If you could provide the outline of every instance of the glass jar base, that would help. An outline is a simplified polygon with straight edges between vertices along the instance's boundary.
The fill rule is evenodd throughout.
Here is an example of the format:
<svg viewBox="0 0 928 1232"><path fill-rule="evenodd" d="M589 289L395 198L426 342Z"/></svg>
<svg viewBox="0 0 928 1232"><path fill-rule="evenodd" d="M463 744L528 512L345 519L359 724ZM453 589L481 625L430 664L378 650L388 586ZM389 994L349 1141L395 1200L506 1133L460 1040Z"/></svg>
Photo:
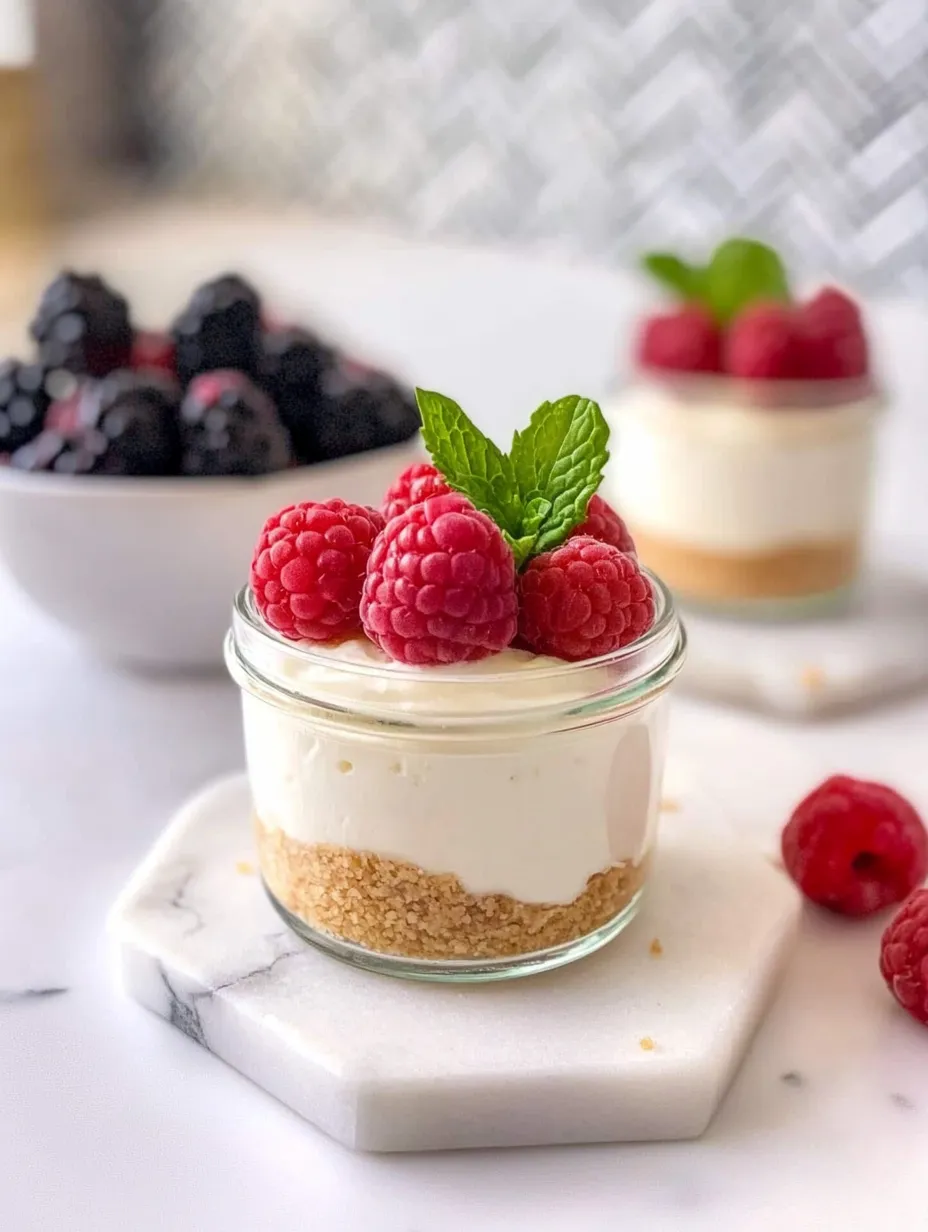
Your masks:
<svg viewBox="0 0 928 1232"><path fill-rule="evenodd" d="M491 982L523 977L552 970L593 953L615 938L634 918L640 907L644 891L643 885L616 916L594 931L567 943L543 950L492 959L479 958L455 960L421 959L395 954L379 953L313 928L287 909L264 883L264 888L273 907L292 931L304 941L339 961L361 969L392 977L426 982L469 983Z"/></svg>

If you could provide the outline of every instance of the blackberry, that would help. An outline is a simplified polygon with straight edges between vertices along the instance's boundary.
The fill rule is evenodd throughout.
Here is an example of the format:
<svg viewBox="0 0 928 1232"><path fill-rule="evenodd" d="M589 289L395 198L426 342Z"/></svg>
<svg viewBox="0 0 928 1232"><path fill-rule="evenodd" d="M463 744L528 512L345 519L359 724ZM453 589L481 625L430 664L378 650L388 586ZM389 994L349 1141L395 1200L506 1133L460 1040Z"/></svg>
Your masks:
<svg viewBox="0 0 928 1232"><path fill-rule="evenodd" d="M182 472L190 476L257 475L285 469L294 461L291 441L272 401L241 372L226 370L201 374L191 382L181 407Z"/></svg>
<svg viewBox="0 0 928 1232"><path fill-rule="evenodd" d="M258 294L251 285L238 275L228 274L202 285L196 290L185 308L172 324L171 331L176 347L175 366L180 379L185 386L198 374L215 370L236 369L254 377L259 376L261 353L261 307Z"/></svg>
<svg viewBox="0 0 928 1232"><path fill-rule="evenodd" d="M0 454L12 453L40 433L52 398L49 382L55 383L55 372L37 364L25 364L12 358L0 363Z"/></svg>
<svg viewBox="0 0 928 1232"><path fill-rule="evenodd" d="M315 428L317 457L327 459L341 457L399 443L412 437L420 429L420 417L412 393L387 374L370 369L343 358L322 376L322 401Z"/></svg>
<svg viewBox="0 0 928 1232"><path fill-rule="evenodd" d="M283 422L290 434L298 461L308 463L318 459L317 426L320 414L324 409L321 388L322 378L334 362L334 351L312 333L297 327L266 332L263 341L262 384L274 401Z"/></svg>
<svg viewBox="0 0 928 1232"><path fill-rule="evenodd" d="M179 390L171 381L120 371L81 389L66 428L48 430L13 454L10 465L27 470L48 470L63 474L102 474L132 476L164 476L178 473L180 458L180 441L177 417Z"/></svg>
<svg viewBox="0 0 928 1232"><path fill-rule="evenodd" d="M29 330L38 345L40 359L48 368L64 368L74 373L100 377L129 363L133 334L126 300L97 276L64 271L46 288Z"/></svg>

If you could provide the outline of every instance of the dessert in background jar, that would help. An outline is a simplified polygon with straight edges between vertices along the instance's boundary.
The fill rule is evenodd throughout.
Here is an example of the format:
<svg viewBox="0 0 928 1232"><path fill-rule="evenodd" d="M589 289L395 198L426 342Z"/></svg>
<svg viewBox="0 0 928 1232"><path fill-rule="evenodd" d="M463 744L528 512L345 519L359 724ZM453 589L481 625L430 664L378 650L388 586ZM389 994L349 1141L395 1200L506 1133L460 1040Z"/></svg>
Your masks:
<svg viewBox="0 0 928 1232"><path fill-rule="evenodd" d="M227 649L229 668L242 688L245 738L261 873L272 903L297 934L343 960L388 973L428 979L492 979L547 969L591 952L615 936L635 913L646 882L656 829L665 748L667 691L682 662L685 642L668 591L639 565L624 522L596 492L606 463L608 428L597 404L575 396L541 406L505 454L449 398L418 391L424 436L433 462L409 467L386 494L382 512L334 500L290 506L268 519L255 551L250 584L237 597Z"/></svg>
<svg viewBox="0 0 928 1232"><path fill-rule="evenodd" d="M828 286L804 301L793 298L780 258L771 249L750 240L732 239L721 245L705 267L693 266L670 254L650 254L644 267L679 299L678 308L644 319L635 338L635 378L605 409L618 438L605 488L628 522L643 562L660 574L682 601L738 612L800 613L843 598L858 575L867 523L875 447L874 430L881 399L872 374L866 331L859 306L845 293Z"/></svg>

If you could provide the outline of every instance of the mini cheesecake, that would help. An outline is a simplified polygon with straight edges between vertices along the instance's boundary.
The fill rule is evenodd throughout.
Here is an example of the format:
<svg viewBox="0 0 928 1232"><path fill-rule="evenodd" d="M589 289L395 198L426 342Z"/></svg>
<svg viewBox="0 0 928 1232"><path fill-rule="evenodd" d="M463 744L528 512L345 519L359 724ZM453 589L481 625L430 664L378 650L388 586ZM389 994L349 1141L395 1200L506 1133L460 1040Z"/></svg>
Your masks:
<svg viewBox="0 0 928 1232"><path fill-rule="evenodd" d="M868 342L860 308L846 292L827 286L806 300L794 297L779 255L762 243L736 238L722 243L703 266L670 253L652 253L643 259L644 268L679 300L675 309L643 317L634 342L634 380L604 408L615 437L603 492L625 518L643 563L661 575L678 597L708 608L796 614L845 595L858 574L867 522L875 451L874 430L881 401L871 371Z"/></svg>
<svg viewBox="0 0 928 1232"><path fill-rule="evenodd" d="M640 559L665 579L678 596L701 604L731 606L822 599L845 592L858 573L867 521L875 450L874 431L881 399L867 382L804 383L774 390L725 378L702 377L672 381L642 377L605 408L617 441L603 492L622 512L637 544Z"/></svg>

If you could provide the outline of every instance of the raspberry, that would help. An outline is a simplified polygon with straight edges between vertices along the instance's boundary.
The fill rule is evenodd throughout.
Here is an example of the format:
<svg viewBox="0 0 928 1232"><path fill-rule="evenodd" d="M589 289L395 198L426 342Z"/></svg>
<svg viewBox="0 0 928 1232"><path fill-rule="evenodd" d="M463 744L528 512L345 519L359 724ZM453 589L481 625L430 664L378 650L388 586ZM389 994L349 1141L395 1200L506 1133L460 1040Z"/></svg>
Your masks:
<svg viewBox="0 0 928 1232"><path fill-rule="evenodd" d="M894 997L918 1022L928 1025L928 888L913 892L884 932L881 943L880 964L881 973Z"/></svg>
<svg viewBox="0 0 928 1232"><path fill-rule="evenodd" d="M717 372L721 370L721 335L717 325L708 313L701 308L691 305L672 313L654 315L646 319L639 333L636 353L641 368L690 372Z"/></svg>
<svg viewBox="0 0 928 1232"><path fill-rule="evenodd" d="M535 651L568 660L582 660L607 654L634 641L653 625L654 603L650 585L639 569L636 560L614 546L581 535L530 561L521 578L520 638Z"/></svg>
<svg viewBox="0 0 928 1232"><path fill-rule="evenodd" d="M799 325L795 312L790 306L779 303L756 303L743 311L731 325L726 341L725 358L726 369L731 375L746 379L773 380L799 379L803 374L803 349Z"/></svg>
<svg viewBox="0 0 928 1232"><path fill-rule="evenodd" d="M625 554L637 557L637 551L633 539L620 515L602 498L597 493L590 498L585 521L572 532L570 538L575 538L582 535L610 544Z"/></svg>
<svg viewBox="0 0 928 1232"><path fill-rule="evenodd" d="M383 518L376 510L335 499L324 502L306 502L284 508L267 520L257 544L251 566L251 585L258 608L268 624L288 638L323 642L361 629L359 607L367 562L376 537L383 527Z"/></svg>
<svg viewBox="0 0 928 1232"><path fill-rule="evenodd" d="M859 309L851 299L835 288L825 288L799 310L803 373L809 379L852 379L866 376L869 366L868 347Z"/></svg>
<svg viewBox="0 0 928 1232"><path fill-rule="evenodd" d="M136 331L133 338L130 365L135 371L153 371L173 378L175 374L175 349L173 341L167 334L150 331Z"/></svg>
<svg viewBox="0 0 928 1232"><path fill-rule="evenodd" d="M928 866L928 835L917 812L905 799L886 785L833 775L799 803L782 833L782 855L787 871L807 898L837 913L862 917L900 901L924 880Z"/></svg>
<svg viewBox="0 0 928 1232"><path fill-rule="evenodd" d="M360 611L366 633L393 659L410 664L444 664L478 660L508 647L517 630L516 574L512 554L496 524L461 495L452 493L426 499L390 521L374 546L368 565Z"/></svg>
<svg viewBox="0 0 928 1232"><path fill-rule="evenodd" d="M388 490L381 509L387 522L403 513L413 505L420 503L431 497L449 494L452 490L436 467L428 463L417 463L406 468Z"/></svg>

